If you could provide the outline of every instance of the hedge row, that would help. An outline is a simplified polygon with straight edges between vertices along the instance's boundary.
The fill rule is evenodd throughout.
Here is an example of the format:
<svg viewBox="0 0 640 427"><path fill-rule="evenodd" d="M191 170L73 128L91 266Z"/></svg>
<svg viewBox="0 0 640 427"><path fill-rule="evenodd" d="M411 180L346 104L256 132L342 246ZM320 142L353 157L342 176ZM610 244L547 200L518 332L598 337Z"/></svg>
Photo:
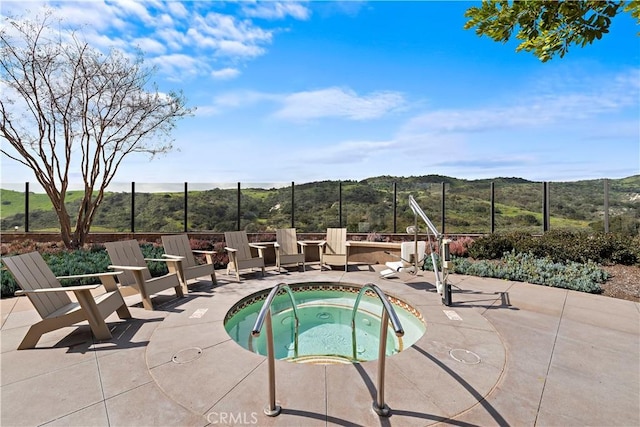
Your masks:
<svg viewBox="0 0 640 427"><path fill-rule="evenodd" d="M517 253L529 253L538 258L548 258L557 263L577 262L582 263L593 262L604 265L620 264L625 265L632 265L640 263L640 236L631 237L610 233L591 234L584 232L557 230L552 230L540 236L534 236L524 233L494 234L475 239L468 247L468 256L477 259L500 259L505 254L513 251Z"/></svg>
<svg viewBox="0 0 640 427"><path fill-rule="evenodd" d="M71 251L43 251L42 256L51 269L55 276L76 275L110 271L108 267L111 263L107 253L103 246L96 245L88 249L82 249ZM1 272L0 285L1 297L13 296L18 287L12 275L4 269ZM144 258L162 258L163 248L149 243L140 244ZM153 277L161 276L168 273L166 263L160 262L148 262L150 272ZM97 278L88 278L86 279L64 280L60 281L63 286L95 284L101 281Z"/></svg>

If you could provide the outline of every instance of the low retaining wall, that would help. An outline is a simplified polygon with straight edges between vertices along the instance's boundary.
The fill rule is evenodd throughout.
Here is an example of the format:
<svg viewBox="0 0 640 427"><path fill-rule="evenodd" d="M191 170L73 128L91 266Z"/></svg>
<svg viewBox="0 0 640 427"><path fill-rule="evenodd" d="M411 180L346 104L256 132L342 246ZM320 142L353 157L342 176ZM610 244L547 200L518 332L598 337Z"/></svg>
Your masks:
<svg viewBox="0 0 640 427"><path fill-rule="evenodd" d="M368 234L356 233L348 233L347 237L350 243L349 258L349 263L376 264L382 264L388 261L396 261L400 253L400 241L409 240L411 236L404 234L385 234L380 236L385 242L372 242L366 240ZM87 240L88 244L131 239L137 240L141 242L155 242L160 243L162 235L180 233L91 233ZM10 232L0 235L2 244L23 240L32 240L38 242L53 242L61 240L59 233L31 233ZM319 253L317 243L325 238L325 233L299 233L298 238L309 243L306 249L306 258L308 262L319 262ZM188 233L190 238L195 239L207 240L213 242L224 242L224 233L195 233ZM263 242L267 243L275 241L275 233L248 233L250 242L258 243ZM275 254L273 245L265 245L267 248L264 255L266 264L271 265L275 264ZM388 255L385 251L395 254L396 256ZM418 236L423 239L427 237Z"/></svg>

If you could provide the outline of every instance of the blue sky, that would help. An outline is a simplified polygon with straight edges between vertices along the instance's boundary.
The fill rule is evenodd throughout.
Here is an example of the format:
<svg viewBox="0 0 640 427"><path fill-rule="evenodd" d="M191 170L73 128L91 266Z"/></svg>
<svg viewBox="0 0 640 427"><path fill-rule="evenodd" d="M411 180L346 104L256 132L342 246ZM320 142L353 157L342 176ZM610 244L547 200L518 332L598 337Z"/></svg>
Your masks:
<svg viewBox="0 0 640 427"><path fill-rule="evenodd" d="M515 53L516 42L500 44L464 29L464 12L473 2L247 2L171 2L151 1L17 2L2 0L2 14L35 11L44 3L58 9L70 23L87 24L82 34L95 48L104 49L114 46L129 52L136 45L144 51L147 65L157 65L156 81L161 91L183 90L191 107L197 107L195 116L181 120L173 133L175 152L150 160L142 155L127 157L114 181L145 183L300 183L324 180L357 180L380 175L409 176L436 174L471 179L515 176L538 181L567 181L602 178L620 178L640 173L640 31L628 14L615 17L609 36L585 48L572 48L567 56L543 63L528 52ZM29 170L2 156L2 183L36 182Z"/></svg>

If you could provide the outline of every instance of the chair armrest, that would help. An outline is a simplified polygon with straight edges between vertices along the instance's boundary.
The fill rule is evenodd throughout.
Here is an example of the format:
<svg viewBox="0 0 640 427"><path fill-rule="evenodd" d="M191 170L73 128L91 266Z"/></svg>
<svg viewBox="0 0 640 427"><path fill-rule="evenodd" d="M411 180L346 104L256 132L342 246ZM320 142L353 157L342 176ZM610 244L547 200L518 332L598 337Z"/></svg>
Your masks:
<svg viewBox="0 0 640 427"><path fill-rule="evenodd" d="M259 244L249 243L249 246L254 248L263 250L267 248L265 246L257 245Z"/></svg>
<svg viewBox="0 0 640 427"><path fill-rule="evenodd" d="M280 247L279 243L278 242L274 242L274 248L279 249Z"/></svg>
<svg viewBox="0 0 640 427"><path fill-rule="evenodd" d="M197 250L192 250L193 253L209 255L213 255L217 254L217 251L198 250Z"/></svg>
<svg viewBox="0 0 640 427"><path fill-rule="evenodd" d="M233 253L237 252L237 249L232 248L228 247L225 247L224 249L229 252L233 252Z"/></svg>
<svg viewBox="0 0 640 427"><path fill-rule="evenodd" d="M349 241L348 241L344 244L348 247L352 246L351 245L351 242Z"/></svg>
<svg viewBox="0 0 640 427"><path fill-rule="evenodd" d="M65 279L75 279L88 278L97 277L99 278L105 276L113 276L117 275L122 274L122 271L115 271L111 272L96 273L84 274L77 275L59 276L55 277L60 280Z"/></svg>
<svg viewBox="0 0 640 427"><path fill-rule="evenodd" d="M302 241L297 241L297 244L301 246L307 246L307 243Z"/></svg>
<svg viewBox="0 0 640 427"><path fill-rule="evenodd" d="M183 260L185 258L181 257L178 259L179 258L174 258L173 257L169 258L145 258L145 261L160 262L179 262Z"/></svg>
<svg viewBox="0 0 640 427"><path fill-rule="evenodd" d="M323 241L318 242L318 246L323 246L327 244L327 241L323 240Z"/></svg>
<svg viewBox="0 0 640 427"><path fill-rule="evenodd" d="M181 261L185 259L185 257L177 255L165 254L164 254L161 256L172 259L173 260L179 260ZM148 260L152 260L150 259L145 259ZM166 260L161 260L164 261Z"/></svg>
<svg viewBox="0 0 640 427"><path fill-rule="evenodd" d="M121 270L137 271L141 271L147 269L147 267L131 266L110 265L109 265L108 268L112 269Z"/></svg>
<svg viewBox="0 0 640 427"><path fill-rule="evenodd" d="M32 293L39 293L62 292L77 291L88 290L92 290L96 289L102 285L96 284L94 285L85 285L64 287L50 288L37 289L31 290L19 290L15 292L16 297L17 296Z"/></svg>

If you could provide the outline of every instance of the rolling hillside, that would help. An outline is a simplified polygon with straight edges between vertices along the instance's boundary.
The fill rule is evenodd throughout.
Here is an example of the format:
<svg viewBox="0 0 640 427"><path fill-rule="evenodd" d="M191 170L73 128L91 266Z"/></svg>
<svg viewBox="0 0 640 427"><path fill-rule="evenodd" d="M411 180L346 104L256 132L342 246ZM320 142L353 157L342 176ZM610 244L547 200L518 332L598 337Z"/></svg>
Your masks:
<svg viewBox="0 0 640 427"><path fill-rule="evenodd" d="M324 181L300 184L282 188L242 188L239 208L237 189L214 189L188 192L187 212L188 230L221 232L237 228L239 210L241 227L252 233L291 226L292 192L294 203L294 225L301 232L320 232L329 227L341 225L347 227L350 232L385 233L394 232L394 188L397 196L395 227L399 233L414 220L408 205L408 194L413 195L438 228L442 228L442 198L444 182L445 233L488 233L491 228L491 184L494 183L495 231L525 230L535 233L541 231L543 190L542 183L516 178L500 178L480 180L466 180L436 175L415 177L380 176L359 181ZM604 180L586 180L574 182L550 182L550 205L551 227L602 230L604 213ZM185 197L183 192L140 193L135 194L135 231L175 232L184 231ZM609 180L609 201L610 229L636 235L640 227L640 174L626 178ZM92 231L131 231L131 193L113 192L107 194L92 227ZM1 230L13 230L15 226L25 227L25 193L3 189L0 193ZM29 198L29 231L54 231L59 227L47 195L30 193ZM77 209L82 193L75 191L68 194L70 213Z"/></svg>

